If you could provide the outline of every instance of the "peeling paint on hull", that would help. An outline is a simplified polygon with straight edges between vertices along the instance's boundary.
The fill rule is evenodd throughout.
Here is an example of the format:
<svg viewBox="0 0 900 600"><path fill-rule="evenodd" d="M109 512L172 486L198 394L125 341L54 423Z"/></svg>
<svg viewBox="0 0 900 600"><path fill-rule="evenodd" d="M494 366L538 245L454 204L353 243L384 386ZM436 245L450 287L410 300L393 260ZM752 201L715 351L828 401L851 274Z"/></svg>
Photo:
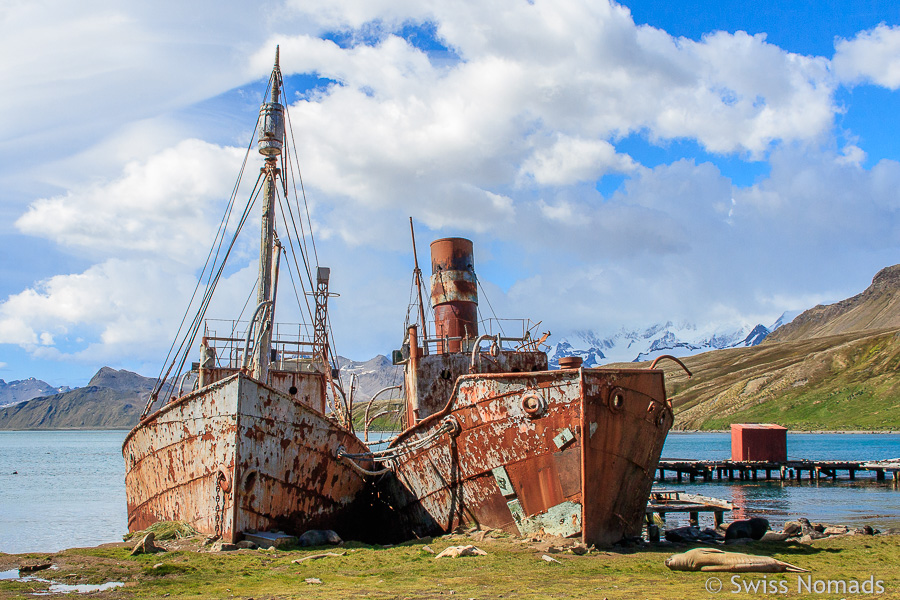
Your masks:
<svg viewBox="0 0 900 600"><path fill-rule="evenodd" d="M323 527L343 531L354 521L354 501L366 485L361 476L334 458L340 445L352 452L366 452L365 446L355 436L312 408L243 374L236 374L178 399L143 420L127 437L122 447L126 465L126 489L129 531L140 530L161 519L186 521L205 534L214 534L219 517L223 540L234 542L247 529L267 530L275 528L291 532ZM228 492L220 491L218 513L216 486L222 472Z"/></svg>
<svg viewBox="0 0 900 600"><path fill-rule="evenodd" d="M570 369L527 373L479 374L459 377L446 408L405 431L392 446L396 447L426 437L450 417L460 424L458 435L445 434L430 444L400 457L393 466L393 475L385 484L406 535L437 535L473 523L518 534L544 533L569 536L579 535L586 544L609 545L640 532L652 479L673 415L666 398L662 370L651 369Z"/></svg>

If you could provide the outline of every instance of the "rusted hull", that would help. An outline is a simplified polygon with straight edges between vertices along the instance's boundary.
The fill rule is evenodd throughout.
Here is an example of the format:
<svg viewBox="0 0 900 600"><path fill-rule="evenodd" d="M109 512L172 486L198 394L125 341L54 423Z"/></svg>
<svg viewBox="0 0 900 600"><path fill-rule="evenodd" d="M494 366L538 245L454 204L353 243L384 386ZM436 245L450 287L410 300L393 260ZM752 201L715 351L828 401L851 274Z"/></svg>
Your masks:
<svg viewBox="0 0 900 600"><path fill-rule="evenodd" d="M607 545L639 533L653 476L673 414L666 400L662 371L639 369L573 369L559 371L461 376L446 408L403 433L394 446L426 437L449 418L459 423L458 433L441 435L431 444L399 458L394 466L394 477L387 484L405 534L421 536L448 532L461 525L477 524L521 535L540 533L581 537L586 544Z"/></svg>
<svg viewBox="0 0 900 600"><path fill-rule="evenodd" d="M343 445L349 452L365 452L365 448L355 436L311 408L244 375L236 374L170 403L141 422L127 437L122 449L126 464L126 486L129 531L136 531L162 520L185 520L205 534L220 533L225 540L237 541L246 529L266 530L275 528L296 533L312 528L344 529L359 493L365 486L361 476L334 458L338 448Z"/></svg>

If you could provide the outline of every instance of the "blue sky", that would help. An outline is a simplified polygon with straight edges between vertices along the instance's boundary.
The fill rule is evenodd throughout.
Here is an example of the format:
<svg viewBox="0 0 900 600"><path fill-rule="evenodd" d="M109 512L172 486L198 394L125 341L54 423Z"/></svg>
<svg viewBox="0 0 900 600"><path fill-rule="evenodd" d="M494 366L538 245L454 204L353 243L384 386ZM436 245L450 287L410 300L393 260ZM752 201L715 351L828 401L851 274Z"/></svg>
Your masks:
<svg viewBox="0 0 900 600"><path fill-rule="evenodd" d="M601 335L670 320L711 329L770 324L781 314L859 293L878 269L898 262L900 158L896 143L900 96L900 9L888 2L686 2L567 0L454 3L354 0L132 5L108 1L50 1L9 5L0 13L3 96L0 115L0 378L8 381L34 376L54 384L82 385L104 364L154 376L173 336L237 172L261 99L276 43L282 47L282 62L321 261L332 268L332 317L338 352L359 360L390 351L399 341L408 298L411 262L407 217L415 217L421 257L434 238L459 235L475 240L477 269L494 309L502 315L542 320L556 337L587 328ZM253 278L254 234L242 243L215 309L225 319L239 311Z"/></svg>

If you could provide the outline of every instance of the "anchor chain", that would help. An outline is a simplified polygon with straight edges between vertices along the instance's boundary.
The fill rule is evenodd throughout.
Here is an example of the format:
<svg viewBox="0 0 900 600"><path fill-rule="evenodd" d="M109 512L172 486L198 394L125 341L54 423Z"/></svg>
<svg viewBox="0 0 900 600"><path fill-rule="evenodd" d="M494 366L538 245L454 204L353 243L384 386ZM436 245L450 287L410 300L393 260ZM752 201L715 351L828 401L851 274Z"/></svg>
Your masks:
<svg viewBox="0 0 900 600"><path fill-rule="evenodd" d="M222 502L220 506L221 482L224 478L221 473L217 473L216 482L214 522L215 526L215 534L216 538L221 538L222 532L222 523L224 515L224 502Z"/></svg>

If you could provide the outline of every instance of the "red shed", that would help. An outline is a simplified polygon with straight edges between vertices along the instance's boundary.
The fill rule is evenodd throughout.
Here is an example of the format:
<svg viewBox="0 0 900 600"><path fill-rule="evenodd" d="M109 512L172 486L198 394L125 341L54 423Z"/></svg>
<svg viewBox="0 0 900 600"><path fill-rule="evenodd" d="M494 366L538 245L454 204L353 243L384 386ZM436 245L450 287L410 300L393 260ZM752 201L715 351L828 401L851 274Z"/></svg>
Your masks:
<svg viewBox="0 0 900 600"><path fill-rule="evenodd" d="M736 461L760 461L781 462L787 460L786 428L775 424L731 424L731 460Z"/></svg>

